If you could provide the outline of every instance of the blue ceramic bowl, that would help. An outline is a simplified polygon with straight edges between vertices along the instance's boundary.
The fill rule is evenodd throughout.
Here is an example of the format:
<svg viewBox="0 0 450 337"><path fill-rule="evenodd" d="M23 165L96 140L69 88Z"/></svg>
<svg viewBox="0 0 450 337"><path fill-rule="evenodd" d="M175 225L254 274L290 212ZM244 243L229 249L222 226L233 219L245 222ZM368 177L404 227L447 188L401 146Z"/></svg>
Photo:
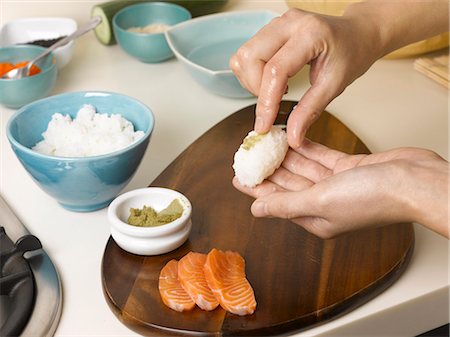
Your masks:
<svg viewBox="0 0 450 337"><path fill-rule="evenodd" d="M47 96L53 88L57 77L57 70L55 58L52 53L36 64L42 71L38 74L15 80L7 79L0 79L0 104L10 108L17 108L41 98ZM45 50L45 48L39 46L25 45L15 45L12 46L0 48L0 63L11 63L15 64L24 61L30 60Z"/></svg>
<svg viewBox="0 0 450 337"><path fill-rule="evenodd" d="M212 92L219 95L236 98L252 97L250 93L241 86L229 67L230 58L244 42L248 40L260 29L278 15L272 11L236 11L202 16L180 24L170 29L165 33L169 45L176 56L185 66L196 81Z"/></svg>
<svg viewBox="0 0 450 337"><path fill-rule="evenodd" d="M36 183L46 192L55 199L64 207L69 210L81 212L88 212L106 207L129 182L139 165L147 148L154 125L154 118L150 109L143 104L130 97L115 93L99 92L75 92L57 95L42 99L23 107L12 116L7 125L7 137L17 157ZM69 114L73 119L84 104L91 104L96 107L98 113L119 114L133 124L135 129L143 131L145 136L126 148L109 154L89 157L57 157L41 154L31 149L35 144L43 139L42 134L46 129L53 114L58 112L64 115Z"/></svg>
<svg viewBox="0 0 450 337"><path fill-rule="evenodd" d="M144 27L151 24L163 24L171 26L190 19L191 15L189 11L183 7L175 4L163 2L150 2L129 6L119 11L113 18L113 29L116 40L120 46L125 52L143 62L150 63L154 63L164 61L174 56L167 43L164 32L150 34L131 32L127 29L134 27Z"/></svg>

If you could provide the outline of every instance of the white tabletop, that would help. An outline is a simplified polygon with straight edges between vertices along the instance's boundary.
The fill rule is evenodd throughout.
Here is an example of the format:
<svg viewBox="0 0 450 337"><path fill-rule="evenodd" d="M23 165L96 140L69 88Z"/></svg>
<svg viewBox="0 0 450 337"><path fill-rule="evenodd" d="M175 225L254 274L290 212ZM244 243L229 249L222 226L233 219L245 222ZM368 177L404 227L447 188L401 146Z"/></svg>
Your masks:
<svg viewBox="0 0 450 337"><path fill-rule="evenodd" d="M76 41L75 57L60 73L52 94L73 91L93 90L112 91L129 95L147 104L155 113L156 125L149 147L137 173L124 191L147 186L173 160L191 143L215 124L235 111L254 103L255 99L233 99L213 95L198 85L175 58L161 64L145 64L129 57L116 45L108 47L100 44L91 32ZM120 322L110 310L102 293L100 270L102 255L109 236L109 226L106 216L106 209L89 213L75 213L65 210L38 188L22 167L11 150L5 135L6 122L15 110L0 107L1 125L1 151L0 192L31 232L38 237L59 270L63 287L63 306L61 320L56 332L56 336L132 336L136 334ZM417 146L431 149L448 159L448 90L413 69L413 58L400 60L380 60L326 109L351 128L373 152L401 146ZM448 241L416 224L416 244L410 265L398 281L379 296L350 313L321 326L302 332L298 336L338 335L343 336L413 336L449 322L449 270ZM22 17L43 16L60 16L74 18L80 25L88 20L94 1L57 1L53 2L0 0L0 24ZM281 13L288 8L281 0L254 1L250 0L231 0L225 10L267 8ZM295 100L309 87L307 68L290 81L290 92L285 98Z"/></svg>

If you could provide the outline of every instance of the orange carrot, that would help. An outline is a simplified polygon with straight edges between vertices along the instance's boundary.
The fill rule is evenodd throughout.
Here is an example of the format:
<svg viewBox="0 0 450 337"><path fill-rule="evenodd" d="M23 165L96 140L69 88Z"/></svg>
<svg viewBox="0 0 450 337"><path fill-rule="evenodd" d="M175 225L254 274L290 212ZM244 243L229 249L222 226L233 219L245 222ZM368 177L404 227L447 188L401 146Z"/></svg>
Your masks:
<svg viewBox="0 0 450 337"><path fill-rule="evenodd" d="M14 67L11 63L0 63L0 77L2 76L11 70L15 68Z"/></svg>
<svg viewBox="0 0 450 337"><path fill-rule="evenodd" d="M8 62L0 63L0 77L4 75L11 70L17 68L25 66L28 64L28 61L24 61L15 64L9 63ZM35 75L41 72L41 69L37 66L33 64L28 75L31 76Z"/></svg>

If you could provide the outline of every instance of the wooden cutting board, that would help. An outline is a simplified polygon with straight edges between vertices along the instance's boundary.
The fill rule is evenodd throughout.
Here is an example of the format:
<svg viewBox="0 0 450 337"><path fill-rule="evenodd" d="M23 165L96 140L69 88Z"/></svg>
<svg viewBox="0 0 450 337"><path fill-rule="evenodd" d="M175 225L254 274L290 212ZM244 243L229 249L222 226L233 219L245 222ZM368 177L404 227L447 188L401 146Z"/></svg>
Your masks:
<svg viewBox="0 0 450 337"><path fill-rule="evenodd" d="M177 189L189 198L193 206L193 229L188 241L178 249L165 255L147 257L130 254L120 249L111 237L107 243L102 262L102 283L105 296L112 310L125 325L144 335L200 336L253 335L275 335L300 331L345 314L373 298L397 280L407 266L413 251L414 235L412 224L399 224L361 231L329 240L320 239L287 220L254 218L249 210L253 199L235 190L231 185L233 156L244 137L253 126L255 106L250 106L233 114L208 131L184 151L151 185ZM208 313L196 307L192 312L179 313L167 308L161 301L158 290L158 279L161 268L171 259L179 259L189 251L206 252L213 248L237 251L245 257L247 276L254 289L258 305L254 315L241 317L227 313L220 308ZM325 111L308 133L309 138L333 148L352 153L369 153L368 149L349 129ZM283 102L277 123L283 123L296 102Z"/></svg>

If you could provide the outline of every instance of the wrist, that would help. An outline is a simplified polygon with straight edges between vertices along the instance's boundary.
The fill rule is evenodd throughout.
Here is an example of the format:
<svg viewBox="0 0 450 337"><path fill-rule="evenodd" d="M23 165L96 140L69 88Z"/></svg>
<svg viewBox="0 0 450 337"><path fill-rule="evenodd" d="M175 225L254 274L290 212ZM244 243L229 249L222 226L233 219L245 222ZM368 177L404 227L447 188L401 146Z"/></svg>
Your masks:
<svg viewBox="0 0 450 337"><path fill-rule="evenodd" d="M449 164L441 158L437 158L433 160L410 162L407 169L407 186L414 186L403 191L403 201L405 208L411 215L413 221L425 226L430 229L440 234L449 238L449 202L448 198L449 176Z"/></svg>
<svg viewBox="0 0 450 337"><path fill-rule="evenodd" d="M399 48L407 45L439 34L448 31L449 19L449 2L446 0L431 0L423 1L399 0L395 1L387 0L367 0L365 1L356 3L349 5L344 13L345 16L361 21L363 25L369 26L373 33L371 37L375 43L375 51L381 57Z"/></svg>
<svg viewBox="0 0 450 337"><path fill-rule="evenodd" d="M378 59L389 53L386 33L381 24L379 18L378 7L375 7L373 3L358 2L352 4L347 7L342 17L350 20L353 24L353 29L357 31L360 38L357 42L366 53L369 56L373 58L372 62L374 62Z"/></svg>

